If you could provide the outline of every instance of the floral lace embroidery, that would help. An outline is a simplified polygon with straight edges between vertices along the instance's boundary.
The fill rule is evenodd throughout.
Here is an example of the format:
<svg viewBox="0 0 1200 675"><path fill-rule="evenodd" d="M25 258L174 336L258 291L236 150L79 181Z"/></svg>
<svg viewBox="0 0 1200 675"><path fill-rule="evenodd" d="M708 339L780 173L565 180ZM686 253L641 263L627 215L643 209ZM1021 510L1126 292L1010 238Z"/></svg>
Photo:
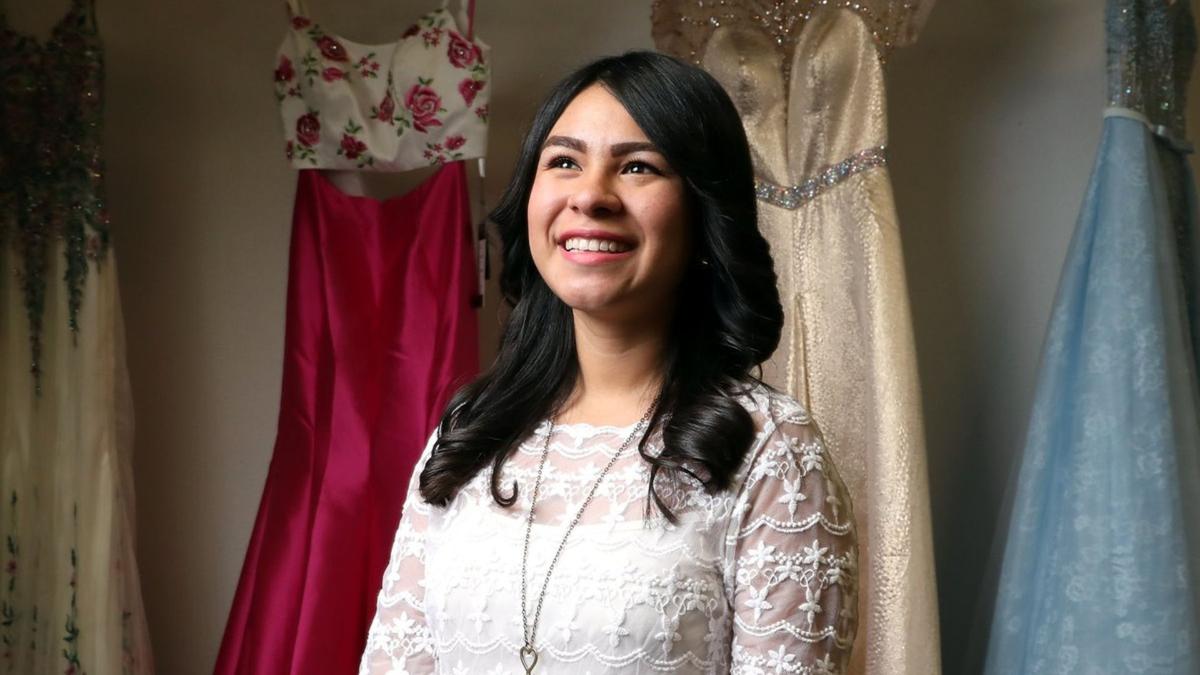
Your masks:
<svg viewBox="0 0 1200 675"><path fill-rule="evenodd" d="M851 504L814 424L796 401L760 386L740 399L755 419L758 434L731 491L709 495L690 477L664 480L660 493L680 517L677 526L646 512L647 465L636 455L623 456L615 463L569 541L547 588L546 610L537 638L541 673L609 672L734 673L842 673L856 630L857 561ZM512 510L497 506L489 495L486 470L472 480L445 509L421 502L413 484L392 550L359 674L520 672L519 558L529 495L523 490ZM530 548L530 575L539 586L568 515L575 512L597 473L632 428L567 425L554 427ZM500 484L530 486L548 426L544 422L505 465ZM647 446L653 452L660 439L653 436Z"/></svg>

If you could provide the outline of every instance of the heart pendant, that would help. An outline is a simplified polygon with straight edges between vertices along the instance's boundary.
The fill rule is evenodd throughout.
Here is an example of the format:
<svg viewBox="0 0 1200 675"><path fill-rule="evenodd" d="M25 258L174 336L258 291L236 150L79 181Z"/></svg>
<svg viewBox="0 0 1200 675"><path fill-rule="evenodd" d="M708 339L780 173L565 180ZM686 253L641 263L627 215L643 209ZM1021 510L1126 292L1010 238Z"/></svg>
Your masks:
<svg viewBox="0 0 1200 675"><path fill-rule="evenodd" d="M527 644L520 648L519 655L523 666L527 675L533 672L533 670L537 663L539 658L535 649L531 645Z"/></svg>

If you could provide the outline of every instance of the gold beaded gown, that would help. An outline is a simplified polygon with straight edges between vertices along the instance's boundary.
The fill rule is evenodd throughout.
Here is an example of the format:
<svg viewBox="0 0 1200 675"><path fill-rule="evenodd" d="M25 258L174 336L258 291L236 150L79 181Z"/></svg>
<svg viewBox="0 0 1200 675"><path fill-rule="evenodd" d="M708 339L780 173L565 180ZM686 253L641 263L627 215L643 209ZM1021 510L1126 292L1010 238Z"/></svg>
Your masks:
<svg viewBox="0 0 1200 675"><path fill-rule="evenodd" d="M779 349L764 367L764 379L803 402L821 426L853 501L859 545L858 631L849 672L877 675L940 673L938 616L924 437L914 343L898 225L886 163L886 108L881 59L891 47L913 42L933 2L912 0L808 0L790 1L658 0L653 7L653 34L659 49L701 65L725 86L738 107L750 141L757 177L760 227L772 248L786 320Z"/></svg>

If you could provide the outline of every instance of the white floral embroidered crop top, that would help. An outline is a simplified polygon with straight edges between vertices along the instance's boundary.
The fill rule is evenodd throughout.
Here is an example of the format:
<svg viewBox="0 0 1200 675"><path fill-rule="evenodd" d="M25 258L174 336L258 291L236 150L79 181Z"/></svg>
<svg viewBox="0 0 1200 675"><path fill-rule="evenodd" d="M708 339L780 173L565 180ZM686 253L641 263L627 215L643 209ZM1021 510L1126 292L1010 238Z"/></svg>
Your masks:
<svg viewBox="0 0 1200 675"><path fill-rule="evenodd" d="M420 18L395 42L378 45L362 45L325 31L309 14L302 0L286 0L291 25L279 49L274 79L285 133L287 157L295 168L353 169L383 171L401 171L483 156L486 150L489 89L488 46L472 38L469 15L465 35L445 4Z"/></svg>

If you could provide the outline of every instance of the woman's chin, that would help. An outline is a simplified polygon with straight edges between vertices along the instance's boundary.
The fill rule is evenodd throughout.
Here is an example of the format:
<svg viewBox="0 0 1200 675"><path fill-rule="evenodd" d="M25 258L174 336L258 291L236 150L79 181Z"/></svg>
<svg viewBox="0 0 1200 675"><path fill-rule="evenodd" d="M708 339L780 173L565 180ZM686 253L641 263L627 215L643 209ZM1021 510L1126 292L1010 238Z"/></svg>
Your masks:
<svg viewBox="0 0 1200 675"><path fill-rule="evenodd" d="M605 316L613 314L623 303L624 295L616 289L606 288L588 288L584 289L574 289L558 294L559 298L574 311L597 316Z"/></svg>

